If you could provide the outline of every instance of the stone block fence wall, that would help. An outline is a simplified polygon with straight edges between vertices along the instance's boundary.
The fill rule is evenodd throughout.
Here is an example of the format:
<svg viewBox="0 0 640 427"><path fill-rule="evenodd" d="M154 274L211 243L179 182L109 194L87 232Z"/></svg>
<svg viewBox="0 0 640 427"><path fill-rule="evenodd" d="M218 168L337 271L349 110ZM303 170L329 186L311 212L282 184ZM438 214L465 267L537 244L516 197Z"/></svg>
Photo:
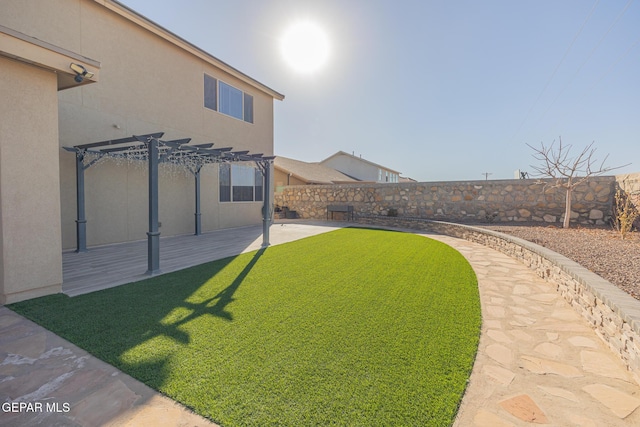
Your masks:
<svg viewBox="0 0 640 427"><path fill-rule="evenodd" d="M461 181L414 183L380 184L305 185L284 187L283 192L275 194L275 204L296 211L300 218L311 219L325 219L328 205L353 205L357 216L381 215L386 216L396 213L398 217L412 217L459 222L515 222L534 221L555 224L563 221L566 194L562 188L554 188L552 180L523 179L518 180ZM572 221L584 224L606 224L610 219L615 192L616 176L591 177L573 191Z"/></svg>
<svg viewBox="0 0 640 427"><path fill-rule="evenodd" d="M519 260L532 269L541 277L554 285L556 289L571 306L586 319L613 352L620 357L637 383L640 384L640 302L601 277L563 256L536 244L508 235L494 231L466 225L421 219L401 218L378 216L362 216L357 219L358 223L387 227L417 229L461 238L488 246Z"/></svg>

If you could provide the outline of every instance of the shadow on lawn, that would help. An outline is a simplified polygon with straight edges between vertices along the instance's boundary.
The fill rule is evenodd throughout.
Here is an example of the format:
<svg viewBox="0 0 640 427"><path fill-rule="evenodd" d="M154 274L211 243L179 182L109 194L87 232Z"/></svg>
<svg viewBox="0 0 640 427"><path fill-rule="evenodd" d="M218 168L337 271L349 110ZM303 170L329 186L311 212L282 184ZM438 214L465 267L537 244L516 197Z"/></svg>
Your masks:
<svg viewBox="0 0 640 427"><path fill-rule="evenodd" d="M192 313L171 326L176 327L202 315L209 314L232 321L233 317L232 313L226 310L227 305L234 301L233 296L246 277L263 254L267 248L259 249L251 260L234 280L231 284L214 296L206 300L196 304L185 301L181 304L192 310ZM209 305L216 300L213 306Z"/></svg>
<svg viewBox="0 0 640 427"><path fill-rule="evenodd" d="M233 261L235 257L222 260L216 266L215 273L210 276L205 275L202 279L195 281L196 285L180 287L182 292L178 301L172 298L166 298L162 310L154 310L154 321L153 329L144 334L144 341L158 335L164 335L184 344L188 344L190 340L189 335L178 327L204 315L212 315L229 321L233 321L233 314L227 310L227 306L234 301L234 294L263 254L267 248L263 248L257 251L250 261L230 284L216 295L197 303L188 302L189 297L200 288L209 280ZM187 315L171 322L164 321L170 313L178 308L183 308L189 311Z"/></svg>
<svg viewBox="0 0 640 427"><path fill-rule="evenodd" d="M126 354L137 347L163 337L171 339L179 346L189 345L191 338L180 326L203 315L212 315L229 321L233 321L233 315L228 309L228 305L233 302L235 293L267 249L263 248L257 251L230 284L214 296L197 303L188 302L189 297L234 261L238 257L230 257L202 265L129 284L71 298L62 294L53 295L13 304L9 308L36 322L108 363L119 368L153 388L160 390L170 372L169 363L172 356L171 345L162 344L159 348L159 354L147 353L142 361L127 360ZM181 317L175 312L189 313Z"/></svg>
<svg viewBox="0 0 640 427"><path fill-rule="evenodd" d="M189 335L178 327L203 315L212 315L230 321L234 320L231 312L227 310L227 306L234 301L234 294L266 250L265 248L257 251L252 258L234 280L231 284L214 296L198 303L191 303L187 301L188 297L184 298L178 303L172 304L168 307L157 321L153 332L146 336L138 344L161 335L169 337L185 345L191 342ZM159 390L163 385L168 375L170 374L167 363L172 356L152 356L149 360L127 365L137 372L134 376L144 382L151 387ZM177 307L184 307L191 311L188 315L175 322L168 324L162 322L166 315ZM234 258L226 260L225 266L231 262ZM198 284L199 289L208 279ZM123 354L133 346L123 350ZM222 271L223 266L215 272ZM209 305L216 300L214 305ZM190 287L191 291L196 291Z"/></svg>
<svg viewBox="0 0 640 427"><path fill-rule="evenodd" d="M226 311L226 306L234 300L233 296L236 291L245 278L266 250L266 248L259 249L252 259L234 281L226 288L211 299L210 301L217 299L219 299L212 308L211 306L211 314L224 318L231 321L233 317L231 313Z"/></svg>

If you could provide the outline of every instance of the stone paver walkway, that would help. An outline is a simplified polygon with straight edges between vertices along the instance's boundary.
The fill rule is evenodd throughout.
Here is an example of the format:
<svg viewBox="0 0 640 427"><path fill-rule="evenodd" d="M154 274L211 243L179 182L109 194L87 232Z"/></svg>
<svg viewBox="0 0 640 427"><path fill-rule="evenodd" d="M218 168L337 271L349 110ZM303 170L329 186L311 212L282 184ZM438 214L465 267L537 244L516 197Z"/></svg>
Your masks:
<svg viewBox="0 0 640 427"><path fill-rule="evenodd" d="M4 307L0 306L0 406L0 426L63 426L68 427L129 426L133 427L144 426L164 427L183 426L216 426L210 422L113 367L45 329Z"/></svg>
<svg viewBox="0 0 640 427"><path fill-rule="evenodd" d="M473 372L455 424L459 427L475 426L484 427L547 425L554 426L640 426L640 386L631 380L620 361L604 345L588 325L548 284L519 262L485 246L450 237L429 235L459 250L470 262L478 277L482 307L483 323L479 349ZM213 424L64 340L5 308L0 306L0 403L42 403L42 409L32 406L32 412L13 412L5 405L0 413L0 426L204 426ZM273 241L282 242L331 230L331 227L307 227L303 224L285 224L272 227Z"/></svg>
<svg viewBox="0 0 640 427"><path fill-rule="evenodd" d="M631 379L622 363L605 345L585 321L560 296L551 285L518 261L492 249L450 236L430 236L455 248L467 258L474 269L478 278L482 306L483 324L478 353L473 372L455 424L460 427L472 426L485 427L547 425L556 426L640 426L640 386Z"/></svg>

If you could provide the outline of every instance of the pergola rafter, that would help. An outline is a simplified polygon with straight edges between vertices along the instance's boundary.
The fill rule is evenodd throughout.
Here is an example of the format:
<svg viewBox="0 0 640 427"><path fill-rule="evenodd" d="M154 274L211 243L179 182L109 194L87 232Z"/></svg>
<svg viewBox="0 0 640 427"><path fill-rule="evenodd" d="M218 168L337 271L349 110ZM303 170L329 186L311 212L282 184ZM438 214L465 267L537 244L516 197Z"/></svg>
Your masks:
<svg viewBox="0 0 640 427"><path fill-rule="evenodd" d="M164 132L148 134L78 145L71 147L63 147L66 151L74 152L76 156L77 208L77 252L87 252L86 239L86 225L84 171L103 158L113 158L148 162L149 174L149 229L147 233L148 239L148 267L147 274L160 274L159 257L159 223L158 218L159 186L158 168L160 163L168 163L184 167L195 176L195 235L201 235L200 188L200 171L205 164L229 162L254 162L264 177L263 214L263 247L269 246L269 231L273 210L270 190L272 186L273 162L274 156L265 156L261 154L250 154L249 150L233 151L232 147L213 148L213 143L189 145L190 138L167 141L160 140Z"/></svg>

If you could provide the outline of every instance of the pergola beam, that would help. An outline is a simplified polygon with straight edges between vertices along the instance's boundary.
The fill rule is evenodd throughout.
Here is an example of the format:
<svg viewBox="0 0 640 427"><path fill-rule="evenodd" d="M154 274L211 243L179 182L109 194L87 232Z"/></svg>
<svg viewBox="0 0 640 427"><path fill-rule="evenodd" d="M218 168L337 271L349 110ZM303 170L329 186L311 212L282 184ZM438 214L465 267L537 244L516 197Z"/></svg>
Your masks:
<svg viewBox="0 0 640 427"><path fill-rule="evenodd" d="M118 139L102 141L93 143L77 145L73 147L80 150L85 149L98 147L112 145L116 145L125 143L136 142L139 138L135 136L130 136L132 137L127 137ZM164 134L164 132L159 132L143 135L140 137L155 138L161 138Z"/></svg>
<svg viewBox="0 0 640 427"><path fill-rule="evenodd" d="M184 139L180 139L168 141L162 141L163 144L168 146L172 148L178 148L182 145L187 144L191 141L191 138L182 138Z"/></svg>
<svg viewBox="0 0 640 427"><path fill-rule="evenodd" d="M104 154L122 152L127 151L131 151L135 149L143 150L145 148L143 144L141 143L137 143L139 144L135 145L120 147L111 148L96 150L90 150L88 151L94 153L98 154L99 153Z"/></svg>

